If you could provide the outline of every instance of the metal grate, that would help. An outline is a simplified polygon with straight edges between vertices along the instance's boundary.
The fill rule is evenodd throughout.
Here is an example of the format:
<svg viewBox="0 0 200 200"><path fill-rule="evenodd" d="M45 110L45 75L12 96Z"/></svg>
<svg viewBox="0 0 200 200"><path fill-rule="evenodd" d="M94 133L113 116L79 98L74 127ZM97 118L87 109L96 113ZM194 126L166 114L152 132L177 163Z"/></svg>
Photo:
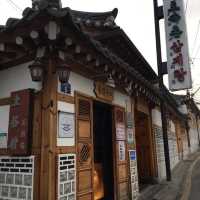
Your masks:
<svg viewBox="0 0 200 200"><path fill-rule="evenodd" d="M32 200L33 198L33 187L34 167L34 156L30 156L32 157L0 157L0 199L3 200L19 200L17 199Z"/></svg>
<svg viewBox="0 0 200 200"><path fill-rule="evenodd" d="M58 200L75 200L76 198L76 173L75 158L75 154L60 154L58 157Z"/></svg>

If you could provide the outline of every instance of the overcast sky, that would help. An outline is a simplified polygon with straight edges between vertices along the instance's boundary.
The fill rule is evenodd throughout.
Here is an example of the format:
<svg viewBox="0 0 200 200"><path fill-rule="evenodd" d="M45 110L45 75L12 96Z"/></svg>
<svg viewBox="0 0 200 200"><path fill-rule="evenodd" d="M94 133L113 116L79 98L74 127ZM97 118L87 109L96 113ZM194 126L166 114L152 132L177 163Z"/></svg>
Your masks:
<svg viewBox="0 0 200 200"><path fill-rule="evenodd" d="M157 73L156 54L155 44L154 27L153 0L62 0L63 7L69 7L76 10L91 11L102 12L111 10L114 8L118 8L119 12L116 21L119 26L124 29L124 30L152 67ZM186 16L187 20L188 33L190 52L190 56L193 60L194 56L196 58L191 66L192 70L194 91L200 86L200 29L198 36L197 33L198 25L200 25L200 0L185 0L185 5L187 4ZM22 10L26 7L31 6L31 0L0 0L0 24L4 25L8 17L16 17L20 18ZM166 61L164 30L164 26L162 21L161 23L162 42L163 56L163 61ZM195 97L200 100L200 92ZM162 5L162 1L160 0L158 4ZM13 1L16 5L12 4Z"/></svg>

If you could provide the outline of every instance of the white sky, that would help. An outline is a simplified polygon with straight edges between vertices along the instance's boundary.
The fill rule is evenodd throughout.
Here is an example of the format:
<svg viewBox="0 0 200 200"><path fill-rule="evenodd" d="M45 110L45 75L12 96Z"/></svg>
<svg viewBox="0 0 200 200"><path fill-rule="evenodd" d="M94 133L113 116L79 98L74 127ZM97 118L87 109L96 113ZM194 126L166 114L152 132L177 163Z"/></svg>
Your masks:
<svg viewBox="0 0 200 200"><path fill-rule="evenodd" d="M77 10L102 12L111 10L116 7L119 11L116 21L118 25L122 27L127 34L149 63L155 71L157 71L155 41L154 28L153 0L62 0L63 7L69 7L72 9ZM191 58L196 57L192 65L192 69L194 92L200 85L200 30L197 38L195 43L195 37L197 32L198 24L200 21L200 0L188 0L188 4L186 16L187 18L188 36L189 40L190 54ZM26 7L31 7L31 0L0 0L0 24L4 25L8 17L21 17L21 11ZM164 26L162 21L161 24L162 41L163 57L163 61L166 61L164 30ZM200 100L200 91L195 97ZM10 2L12 1L20 8L17 8ZM162 0L159 0L160 5L162 5Z"/></svg>

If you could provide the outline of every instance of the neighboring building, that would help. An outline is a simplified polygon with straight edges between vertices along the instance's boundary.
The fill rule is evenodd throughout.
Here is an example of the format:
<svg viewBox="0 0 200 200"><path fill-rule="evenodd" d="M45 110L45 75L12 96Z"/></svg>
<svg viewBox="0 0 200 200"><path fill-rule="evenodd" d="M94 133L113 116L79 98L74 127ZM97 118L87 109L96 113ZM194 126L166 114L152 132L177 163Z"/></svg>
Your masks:
<svg viewBox="0 0 200 200"><path fill-rule="evenodd" d="M0 27L0 153L0 199L69 200L77 199L82 200L114 199L118 200L137 199L140 190L150 184L160 181L166 177L164 146L162 130L162 122L160 108L160 101L164 101L167 108L170 159L172 170L183 157L185 151L189 152L188 131L186 113L180 112L178 104L167 90L161 95L156 85L158 77L121 28L116 25L117 9L104 13L92 13L75 11L68 8L61 8L60 1L33 1L33 8L25 8L22 19L8 19L6 25ZM189 138L192 142L193 134ZM197 146L191 150L196 151Z"/></svg>

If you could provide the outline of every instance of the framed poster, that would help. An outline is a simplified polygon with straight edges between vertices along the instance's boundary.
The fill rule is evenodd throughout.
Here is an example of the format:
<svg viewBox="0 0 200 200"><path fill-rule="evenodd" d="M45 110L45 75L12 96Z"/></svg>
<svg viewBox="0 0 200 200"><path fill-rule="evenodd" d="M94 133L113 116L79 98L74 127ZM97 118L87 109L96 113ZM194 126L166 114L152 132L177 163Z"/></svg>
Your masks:
<svg viewBox="0 0 200 200"><path fill-rule="evenodd" d="M125 154L126 150L125 143L124 141L120 141L118 142L119 146L119 161L125 161L126 157L126 152Z"/></svg>
<svg viewBox="0 0 200 200"><path fill-rule="evenodd" d="M75 130L75 120L74 113L72 113L64 112L60 111L58 117L59 122L58 126L59 124L58 133L58 137L61 138L74 138Z"/></svg>
<svg viewBox="0 0 200 200"><path fill-rule="evenodd" d="M122 124L118 123L117 125L116 123L116 139L119 140L125 140L125 128L124 124Z"/></svg>

